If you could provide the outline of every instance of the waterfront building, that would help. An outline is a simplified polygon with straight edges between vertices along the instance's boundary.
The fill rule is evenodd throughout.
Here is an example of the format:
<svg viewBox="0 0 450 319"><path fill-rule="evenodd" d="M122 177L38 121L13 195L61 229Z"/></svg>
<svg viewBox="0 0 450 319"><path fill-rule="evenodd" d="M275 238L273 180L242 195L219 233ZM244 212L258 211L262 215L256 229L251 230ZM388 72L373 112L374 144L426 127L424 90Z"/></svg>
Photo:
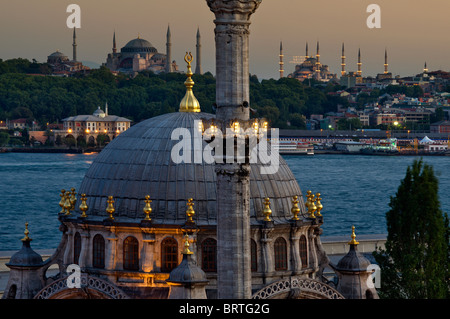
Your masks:
<svg viewBox="0 0 450 319"><path fill-rule="evenodd" d="M108 136L111 141L113 139L130 128L131 120L126 118L114 115L109 115L107 102L103 111L100 107L91 115L78 115L62 119L63 125L63 130L53 130L55 137L59 135L63 138L72 137L77 140L80 137L84 138L87 143L96 144L97 135L103 134Z"/></svg>
<svg viewBox="0 0 450 319"><path fill-rule="evenodd" d="M264 165L260 159L256 163L232 161L212 162L187 160L175 163L172 153L178 142L171 137L174 130L181 129L193 136L204 133L204 129L233 128L232 142L238 126L255 129L255 119L250 119L249 94L249 39L250 17L259 7L261 0L206 0L215 17L216 65L216 114L204 113L194 95L191 65L192 55L186 54L187 69L186 94L180 103L179 112L165 114L140 122L121 134L105 147L88 169L79 189L62 190L59 217L62 239L54 254L39 267L40 290L33 297L39 299L89 298L123 299L128 298L204 298L247 299L287 298L342 299L343 295L322 275L329 262L320 239L324 220L320 193L302 192L300 186L283 158L277 155L278 170L266 175L261 173ZM68 275L65 271L72 263L80 267L80 289L68 287ZM15 292L20 283L18 274L8 282L5 294L6 298L20 298ZM56 277L45 277L45 271L56 263L61 271ZM209 144L203 139L194 149L204 148ZM249 145L245 153L248 159L251 150ZM361 298L370 296L364 293Z"/></svg>
<svg viewBox="0 0 450 319"><path fill-rule="evenodd" d="M450 121L446 120L444 120L431 124L430 127L430 132L433 133L449 133L450 135Z"/></svg>

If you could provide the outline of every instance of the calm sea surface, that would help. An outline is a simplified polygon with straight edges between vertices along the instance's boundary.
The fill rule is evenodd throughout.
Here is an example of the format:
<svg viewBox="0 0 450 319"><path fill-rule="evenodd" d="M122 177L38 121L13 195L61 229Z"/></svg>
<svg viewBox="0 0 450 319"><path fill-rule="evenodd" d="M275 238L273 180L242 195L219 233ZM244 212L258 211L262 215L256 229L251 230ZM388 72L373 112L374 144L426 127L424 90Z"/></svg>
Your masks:
<svg viewBox="0 0 450 319"><path fill-rule="evenodd" d="M404 178L407 166L412 164L414 157L396 157L345 155L317 155L313 156L284 156L297 179L304 194L308 190L321 193L323 198L324 232L323 236L342 235L349 236L352 224L356 226L357 234L375 234L386 233L385 213L389 209L388 204L391 196L395 195L401 179ZM21 248L25 221L29 223L29 230L33 249L56 248L61 238L57 216L59 211L60 189L79 188L85 172L98 154L35 154L8 153L0 155L0 250L16 250ZM440 197L442 209L450 213L450 157L423 157L426 163L433 165L440 182Z"/></svg>

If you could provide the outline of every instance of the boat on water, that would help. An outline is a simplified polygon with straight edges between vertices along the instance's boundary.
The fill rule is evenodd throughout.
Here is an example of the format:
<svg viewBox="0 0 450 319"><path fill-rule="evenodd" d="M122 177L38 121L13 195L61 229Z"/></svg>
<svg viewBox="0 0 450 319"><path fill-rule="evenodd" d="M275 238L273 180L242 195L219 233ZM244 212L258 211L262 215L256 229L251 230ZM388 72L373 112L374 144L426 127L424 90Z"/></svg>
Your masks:
<svg viewBox="0 0 450 319"><path fill-rule="evenodd" d="M314 149L313 145L308 143L292 140L284 140L282 139L276 140L272 139L272 145L278 150L279 154L284 155L314 155Z"/></svg>
<svg viewBox="0 0 450 319"><path fill-rule="evenodd" d="M369 144L366 146L360 149L360 153L362 154L371 155L398 155L399 153L397 145L397 139L395 138L386 138L388 139L383 139L379 140L376 144Z"/></svg>

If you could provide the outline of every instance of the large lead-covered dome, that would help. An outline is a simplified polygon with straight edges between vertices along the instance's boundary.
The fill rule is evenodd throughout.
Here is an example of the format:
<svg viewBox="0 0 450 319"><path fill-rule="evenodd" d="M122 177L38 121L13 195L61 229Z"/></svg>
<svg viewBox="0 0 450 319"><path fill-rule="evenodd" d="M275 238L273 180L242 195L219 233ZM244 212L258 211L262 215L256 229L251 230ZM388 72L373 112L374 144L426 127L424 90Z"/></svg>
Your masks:
<svg viewBox="0 0 450 319"><path fill-rule="evenodd" d="M106 216L107 198L113 195L115 202L115 218L125 220L129 218L140 220L144 218L143 208L145 196L150 195L152 201L151 205L153 210L150 216L154 223L169 224L183 224L186 219L187 200L193 197L195 214L194 219L198 225L214 225L216 221L216 176L214 164L207 164L202 160L202 164L186 163L177 164L172 161L171 156L172 147L180 141L171 139L172 132L178 128L188 128L192 137L198 128L194 120L214 118L213 114L203 113L178 112L163 115L149 119L135 125L110 142L97 157L87 172L80 186L79 194L86 193L89 215ZM305 210L301 197L301 190L294 176L284 160L280 156L278 173L266 175L260 173L261 164L252 164L250 178L251 208L251 223L263 220L264 198L270 197L272 216L275 223L291 220L292 196L300 196L301 211ZM204 141L202 149L207 145Z"/></svg>
<svg viewBox="0 0 450 319"><path fill-rule="evenodd" d="M139 37L137 38L132 40L127 43L121 50L121 52L126 53L157 53L157 51L155 47L148 41Z"/></svg>

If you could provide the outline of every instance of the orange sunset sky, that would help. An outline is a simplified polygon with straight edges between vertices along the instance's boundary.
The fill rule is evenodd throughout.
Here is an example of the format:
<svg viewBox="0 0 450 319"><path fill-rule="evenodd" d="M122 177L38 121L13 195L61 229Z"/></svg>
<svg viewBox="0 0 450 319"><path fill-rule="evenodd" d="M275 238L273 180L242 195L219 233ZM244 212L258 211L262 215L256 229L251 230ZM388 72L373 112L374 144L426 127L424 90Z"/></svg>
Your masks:
<svg viewBox="0 0 450 319"><path fill-rule="evenodd" d="M358 47L362 48L363 76L374 75L383 71L384 51L387 47L389 58L389 70L395 75L407 76L420 73L426 60L429 69L450 71L450 20L448 16L450 9L450 1L444 0L287 0L263 0L261 6L252 17L250 44L250 72L261 78L279 78L278 65L279 43L283 41L285 60L285 76L293 71L295 65L289 62L295 56L304 55L306 41L308 41L311 54L315 54L316 41L320 41L321 63L329 65L331 72L340 74L341 44L345 42L347 61L347 71L356 71ZM103 63L112 48L112 34L116 31L118 49L139 35L153 44L161 53L165 53L166 31L169 23L172 35L172 58L176 60L181 69L185 69L183 58L186 51L195 52L196 31L199 26L202 37L202 59L203 70L215 73L214 16L207 6L205 0L128 0L124 1L112 0L1 0L0 23L0 58L7 59L18 57L46 61L47 56L58 49L72 58L72 31L67 28L66 20L69 15L65 10L72 2L81 6L81 29L77 30L78 60ZM367 17L366 8L371 2L381 6L381 29L369 29L366 24Z"/></svg>

